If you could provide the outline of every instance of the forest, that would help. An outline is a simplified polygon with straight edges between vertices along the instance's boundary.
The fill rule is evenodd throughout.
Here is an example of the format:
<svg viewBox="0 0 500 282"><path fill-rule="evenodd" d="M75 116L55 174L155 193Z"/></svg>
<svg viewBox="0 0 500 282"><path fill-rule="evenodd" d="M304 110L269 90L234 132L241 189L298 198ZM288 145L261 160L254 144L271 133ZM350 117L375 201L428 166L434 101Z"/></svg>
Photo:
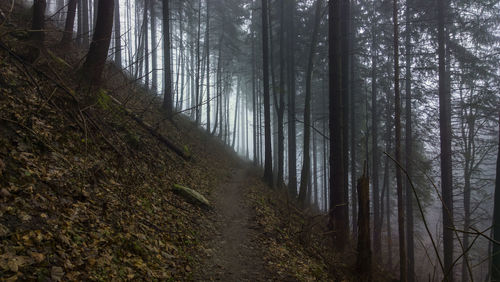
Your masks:
<svg viewBox="0 0 500 282"><path fill-rule="evenodd" d="M0 4L0 219L0 279L65 281L69 280L262 281L500 281L500 1L491 0L6 0Z"/></svg>

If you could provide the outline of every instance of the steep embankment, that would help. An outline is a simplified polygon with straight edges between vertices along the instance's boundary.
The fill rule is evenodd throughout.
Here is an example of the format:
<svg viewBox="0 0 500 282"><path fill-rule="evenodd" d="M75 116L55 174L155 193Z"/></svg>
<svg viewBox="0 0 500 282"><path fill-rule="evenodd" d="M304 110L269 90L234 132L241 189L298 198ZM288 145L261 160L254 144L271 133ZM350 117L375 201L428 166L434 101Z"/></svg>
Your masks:
<svg viewBox="0 0 500 282"><path fill-rule="evenodd" d="M46 52L29 43L23 23L29 23L28 13L17 6L7 22L0 27L0 177L0 278L72 280L146 279L163 279L183 280L188 279L202 245L200 241L200 222L211 213L191 204L172 192L173 184L183 184L209 196L238 160L216 141L199 130L190 122L179 116L170 121L163 120L164 115L158 107L157 99L128 81L124 74L109 67L104 80L110 82L96 93L79 93L75 71L82 53L77 50L50 48ZM193 158L186 160L178 155L127 114L124 108L114 103L111 97L115 97L126 104L126 108L145 121L156 126L157 131ZM56 42L60 33L48 32L46 42Z"/></svg>
<svg viewBox="0 0 500 282"><path fill-rule="evenodd" d="M159 106L161 101L111 65L107 66L103 86L94 93L83 93L78 87L77 70L85 53L74 47L62 49L49 42L57 42L61 32L47 31L46 50L32 44L26 31L31 18L28 11L17 6L8 19L0 18L0 137L0 279L41 280L211 280L322 280L347 279L353 255L334 257L329 248L331 244L324 217L308 215L289 202L285 193L269 190L260 179L260 174L236 157L229 149L181 115L166 120ZM212 204L212 209L204 209L190 203L173 192L174 183L190 187L208 197ZM1 2L0 9L7 11L6 3ZM181 155L191 156L188 160Z"/></svg>

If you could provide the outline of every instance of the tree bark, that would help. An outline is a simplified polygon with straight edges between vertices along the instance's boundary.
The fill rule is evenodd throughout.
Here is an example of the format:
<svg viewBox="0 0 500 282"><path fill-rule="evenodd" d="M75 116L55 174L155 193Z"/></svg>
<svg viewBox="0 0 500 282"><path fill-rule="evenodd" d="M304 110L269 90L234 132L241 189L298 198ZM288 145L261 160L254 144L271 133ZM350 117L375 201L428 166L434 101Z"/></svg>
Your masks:
<svg viewBox="0 0 500 282"><path fill-rule="evenodd" d="M114 40L115 42L114 55L115 55L114 59L115 63L119 66L121 66L122 59L121 40L121 33L120 12L120 7L118 1L120 0L113 0L115 1L114 12L114 26L115 36ZM73 1L75 0L70 0Z"/></svg>
<svg viewBox="0 0 500 282"><path fill-rule="evenodd" d="M307 190L307 183L310 176L309 172L311 168L310 148L311 130L311 85L315 54L320 21L321 21L321 13L322 1L318 0L316 2L316 7L314 17L313 30L311 39L311 43L309 51L309 56L306 73L305 99L304 114L304 122L303 161L299 191L299 202L304 203Z"/></svg>
<svg viewBox="0 0 500 282"><path fill-rule="evenodd" d="M342 47L341 40L342 6L340 1L329 0L329 31L328 35L329 41L329 94L330 99L329 104L330 128L330 201L330 228L336 232L333 233L334 239L334 246L337 251L343 251L347 243L348 225L348 220L347 205L345 202L345 187L343 151L343 131L342 127L344 126L342 108Z"/></svg>
<svg viewBox="0 0 500 282"><path fill-rule="evenodd" d="M96 23L96 27L86 60L82 68L82 74L85 80L92 85L96 85L100 84L101 77L108 53L113 25L114 1L99 1L98 13Z"/></svg>
<svg viewBox="0 0 500 282"><path fill-rule="evenodd" d="M265 181L271 186L273 185L272 158L271 138L270 113L270 103L269 84L269 80L268 37L267 3L267 0L262 0L262 22L263 62L263 80L264 108L265 146L265 154L264 177Z"/></svg>
<svg viewBox="0 0 500 282"><path fill-rule="evenodd" d="M170 49L170 36L169 13L169 0L163 0L163 7L162 11L163 17L163 42L164 46L163 50L164 64L164 82L165 84L163 105L163 109L167 111L168 114L171 114L173 110L173 102L171 70Z"/></svg>
<svg viewBox="0 0 500 282"><path fill-rule="evenodd" d="M287 43L288 47L288 72L288 116L288 175L289 181L288 186L290 195L295 198L297 191L297 179L296 144L296 138L295 95L295 39L294 22L295 0L286 1L288 5L287 9L288 31Z"/></svg>
<svg viewBox="0 0 500 282"><path fill-rule="evenodd" d="M30 35L31 39L39 43L41 47L43 44L44 38L45 18L46 0L34 0L33 8L33 12L32 25Z"/></svg>
<svg viewBox="0 0 500 282"><path fill-rule="evenodd" d="M207 84L206 89L207 87L207 125L206 127L207 133L210 133L211 125L211 109L210 104L211 106L210 95L210 39L209 34L210 36L210 4L209 6L210 0L206 0L206 33L205 37L206 45L206 61L207 69L206 67Z"/></svg>
<svg viewBox="0 0 500 282"><path fill-rule="evenodd" d="M63 37L61 41L61 46L65 47L69 45L70 44L72 40L74 23L76 14L77 0L69 0L68 4L67 13L64 32Z"/></svg>
<svg viewBox="0 0 500 282"><path fill-rule="evenodd" d="M358 181L357 185L358 199L359 213L358 224L357 222L359 232L358 236L357 249L358 254L356 266L360 281L371 281L371 259L372 255L371 253L370 230L370 224L369 183L369 179L366 175L366 167L362 176Z"/></svg>
<svg viewBox="0 0 500 282"><path fill-rule="evenodd" d="M445 24L447 21L447 0L437 0L438 34L438 61L439 83L439 122L440 130L441 158L441 184L443 204L442 210L443 222L443 242L444 264L445 273L449 273L449 275L445 275L444 280L449 282L453 281L453 216L453 198L452 175L451 148L451 96L448 82L449 78L448 70L446 70L446 56L445 52L446 44Z"/></svg>
<svg viewBox="0 0 500 282"><path fill-rule="evenodd" d="M499 116L498 123L499 127L499 131L498 150L496 170L496 176L494 198L493 226L493 238L496 242L500 242L500 113ZM493 246L491 256L492 256L491 267L491 281L500 281L500 244L493 243Z"/></svg>
<svg viewBox="0 0 500 282"><path fill-rule="evenodd" d="M395 148L396 162L401 164L401 150L400 146L401 142L401 123L400 119L401 117L399 79L399 38L398 15L398 0L393 0L393 14L394 36L394 80L395 102ZM400 268L400 281L407 281L407 269L405 237L404 222L403 190L402 183L402 175L401 170L396 166L397 194L398 216L398 224Z"/></svg>
<svg viewBox="0 0 500 282"><path fill-rule="evenodd" d="M405 57L406 61L405 76L405 113L406 118L405 127L405 168L409 176L412 177L412 166L410 163L413 157L412 142L412 103L411 82L412 78L411 73L411 23L410 6L411 0L407 0L405 12L405 25L406 29L405 42ZM413 282L415 277L414 264L414 241L413 206L413 195L408 178L405 182L406 200L406 234L407 238L406 242L407 246L407 279L409 282Z"/></svg>

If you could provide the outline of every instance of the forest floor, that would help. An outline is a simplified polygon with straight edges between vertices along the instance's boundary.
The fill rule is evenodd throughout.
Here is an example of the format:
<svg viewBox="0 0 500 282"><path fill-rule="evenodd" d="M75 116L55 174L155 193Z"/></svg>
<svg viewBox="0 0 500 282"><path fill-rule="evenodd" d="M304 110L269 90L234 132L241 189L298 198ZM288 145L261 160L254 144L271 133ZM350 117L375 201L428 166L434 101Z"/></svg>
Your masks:
<svg viewBox="0 0 500 282"><path fill-rule="evenodd" d="M331 234L326 226L327 216L312 209L302 209L289 199L285 189L271 189L261 180L262 172L236 155L232 149L181 114L166 119L158 96L135 82L129 75L111 64L107 65L104 77L105 84L92 93L83 92L79 86L78 73L85 51L74 46L62 49L56 46L62 33L49 24L45 49L31 43L28 34L31 12L17 4L11 13L9 3L0 0L0 10L9 17L0 19L0 83L0 280L83 281L135 280L146 281L198 281L202 280L241 281L318 281L353 280L354 253L335 254L331 249ZM212 207L208 209L190 203L172 189L177 184L192 188L209 199ZM167 139L183 153L176 152L139 123L138 119L153 125L157 133Z"/></svg>

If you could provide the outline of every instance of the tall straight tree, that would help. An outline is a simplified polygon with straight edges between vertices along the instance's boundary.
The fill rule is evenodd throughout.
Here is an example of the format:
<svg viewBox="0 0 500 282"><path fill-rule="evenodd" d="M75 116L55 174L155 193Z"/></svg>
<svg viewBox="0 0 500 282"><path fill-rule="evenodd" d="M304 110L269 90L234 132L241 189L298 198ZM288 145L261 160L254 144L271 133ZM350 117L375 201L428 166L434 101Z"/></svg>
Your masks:
<svg viewBox="0 0 500 282"><path fill-rule="evenodd" d="M397 164L401 164L401 113L399 81L399 38L398 15L398 0L393 0L393 7L394 47L394 80L395 102L395 155ZM400 281L407 281L407 273L406 250L404 230L404 217L403 200L402 173L400 168L396 166L397 194L398 218L399 247L400 267Z"/></svg>
<svg viewBox="0 0 500 282"><path fill-rule="evenodd" d="M269 62L268 55L269 57L268 42L268 22L267 17L268 13L267 8L267 0L262 0L262 24L263 64L263 77L264 119L264 123L265 131L264 135L265 139L265 153L264 176L265 181L271 186L273 185L272 156L271 139L270 103L269 84Z"/></svg>
<svg viewBox="0 0 500 282"><path fill-rule="evenodd" d="M206 0L206 32L205 37L206 59L206 68L207 84L206 88L207 94L207 114L206 112L207 118L207 125L206 127L207 133L210 133L211 125L210 121L211 115L210 117L211 111L210 104L210 35L210 0Z"/></svg>
<svg viewBox="0 0 500 282"><path fill-rule="evenodd" d="M93 36L92 42L89 49L87 56L81 71L84 79L92 85L99 84L106 60L110 43L113 24L114 1L99 1L98 11L95 30Z"/></svg>
<svg viewBox="0 0 500 282"><path fill-rule="evenodd" d="M443 249L444 259L445 281L453 281L453 199L451 149L451 96L449 86L449 75L446 66L446 42L445 25L447 21L447 0L437 0L437 5L438 57L439 89L439 118L441 153L441 185L443 204L442 210L443 222Z"/></svg>
<svg viewBox="0 0 500 282"><path fill-rule="evenodd" d="M285 20L284 16L285 8L284 1L280 1L280 26L279 43L280 47L279 58L279 101L276 102L276 108L278 124L278 151L277 153L278 157L277 184L278 188L282 188L284 185L284 120L285 105L284 103L285 87L285 76L284 78L285 70L285 49L284 45L285 25Z"/></svg>
<svg viewBox="0 0 500 282"><path fill-rule="evenodd" d="M150 17L151 31L152 53L152 87L151 87L154 93L158 92L157 91L158 78L157 63L158 65L157 56L157 42L156 25L155 2L154 0L149 0L150 2ZM181 88L183 88L183 80L181 83ZM182 55L182 47L180 51ZM182 34L180 40L182 41ZM182 67L184 67L184 64L182 64ZM181 93L183 92L181 89Z"/></svg>
<svg viewBox="0 0 500 282"><path fill-rule="evenodd" d="M296 196L297 182L296 144L296 138L295 95L295 51L295 32L294 28L295 0L287 0L287 23L288 27L287 34L287 60L288 66L287 70L288 80L288 175L289 181L288 185L289 191L292 196Z"/></svg>
<svg viewBox="0 0 500 282"><path fill-rule="evenodd" d="M171 70L170 37L169 11L169 0L163 0L162 15L163 13L163 42L164 46L163 51L164 62L163 66L164 76L164 91L163 108L168 112L166 113L171 114L173 107L172 79Z"/></svg>
<svg viewBox="0 0 500 282"><path fill-rule="evenodd" d="M411 81L412 77L411 72L411 19L410 8L411 0L406 0L405 17L405 74L405 168L410 177L412 174L412 166L410 163L413 157L412 146L412 104ZM414 237L413 214L413 195L409 181L405 180L406 202L406 237L407 259L407 278L409 282L413 282L415 277L414 270Z"/></svg>
<svg viewBox="0 0 500 282"><path fill-rule="evenodd" d="M377 104L377 48L375 24L372 24L371 33L372 39L371 46L372 44L371 57L372 62L371 65L371 87L372 125L372 182L373 188L372 192L373 196L373 215L374 219L373 234L373 254L379 258L381 249L381 217L380 212L379 171L380 160L378 146L378 118L379 116ZM375 6L377 2L373 2L373 14L372 21L376 22L377 19Z"/></svg>
<svg viewBox="0 0 500 282"><path fill-rule="evenodd" d="M321 22L321 14L322 0L317 0L313 23L313 29L310 46L308 62L306 72L305 102L304 113L304 126L303 161L299 193L299 200L303 205L306 196L308 179L310 178L310 169L311 165L310 150L311 120L311 89L312 75L316 50L316 43L318 35L320 20Z"/></svg>
<svg viewBox="0 0 500 282"><path fill-rule="evenodd" d="M343 145L343 132L342 128L343 124L342 89L342 46L341 42L342 20L342 4L340 0L329 0L329 27L328 32L329 54L329 111L330 133L330 218L330 226L334 231L334 245L337 250L342 251L347 243L348 233L348 220L347 203L345 203L344 176Z"/></svg>
<svg viewBox="0 0 500 282"><path fill-rule="evenodd" d="M115 1L114 14L115 19L114 23L115 41L114 39L115 44L115 48L114 52L115 56L114 60L117 65L120 66L121 64L122 59L121 40L121 34L120 13L120 9L119 5L118 0L113 0ZM76 0L71 0L74 1Z"/></svg>
<svg viewBox="0 0 500 282"><path fill-rule="evenodd" d="M30 34L31 39L32 39L41 43L39 44L43 44L44 39L44 35L45 19L46 0L35 0L33 6L33 11L32 30Z"/></svg>
<svg viewBox="0 0 500 282"><path fill-rule="evenodd" d="M496 178L494 196L494 201L493 224L493 238L496 242L500 242L500 115L499 113L498 126L499 131L498 148L497 162L496 169ZM494 242L492 250L491 275L491 281L500 281L500 244Z"/></svg>
<svg viewBox="0 0 500 282"><path fill-rule="evenodd" d="M63 37L61 41L61 45L63 46L67 46L71 43L73 35L73 30L76 12L77 2L77 0L70 0L68 3L67 14L65 23L65 27Z"/></svg>

